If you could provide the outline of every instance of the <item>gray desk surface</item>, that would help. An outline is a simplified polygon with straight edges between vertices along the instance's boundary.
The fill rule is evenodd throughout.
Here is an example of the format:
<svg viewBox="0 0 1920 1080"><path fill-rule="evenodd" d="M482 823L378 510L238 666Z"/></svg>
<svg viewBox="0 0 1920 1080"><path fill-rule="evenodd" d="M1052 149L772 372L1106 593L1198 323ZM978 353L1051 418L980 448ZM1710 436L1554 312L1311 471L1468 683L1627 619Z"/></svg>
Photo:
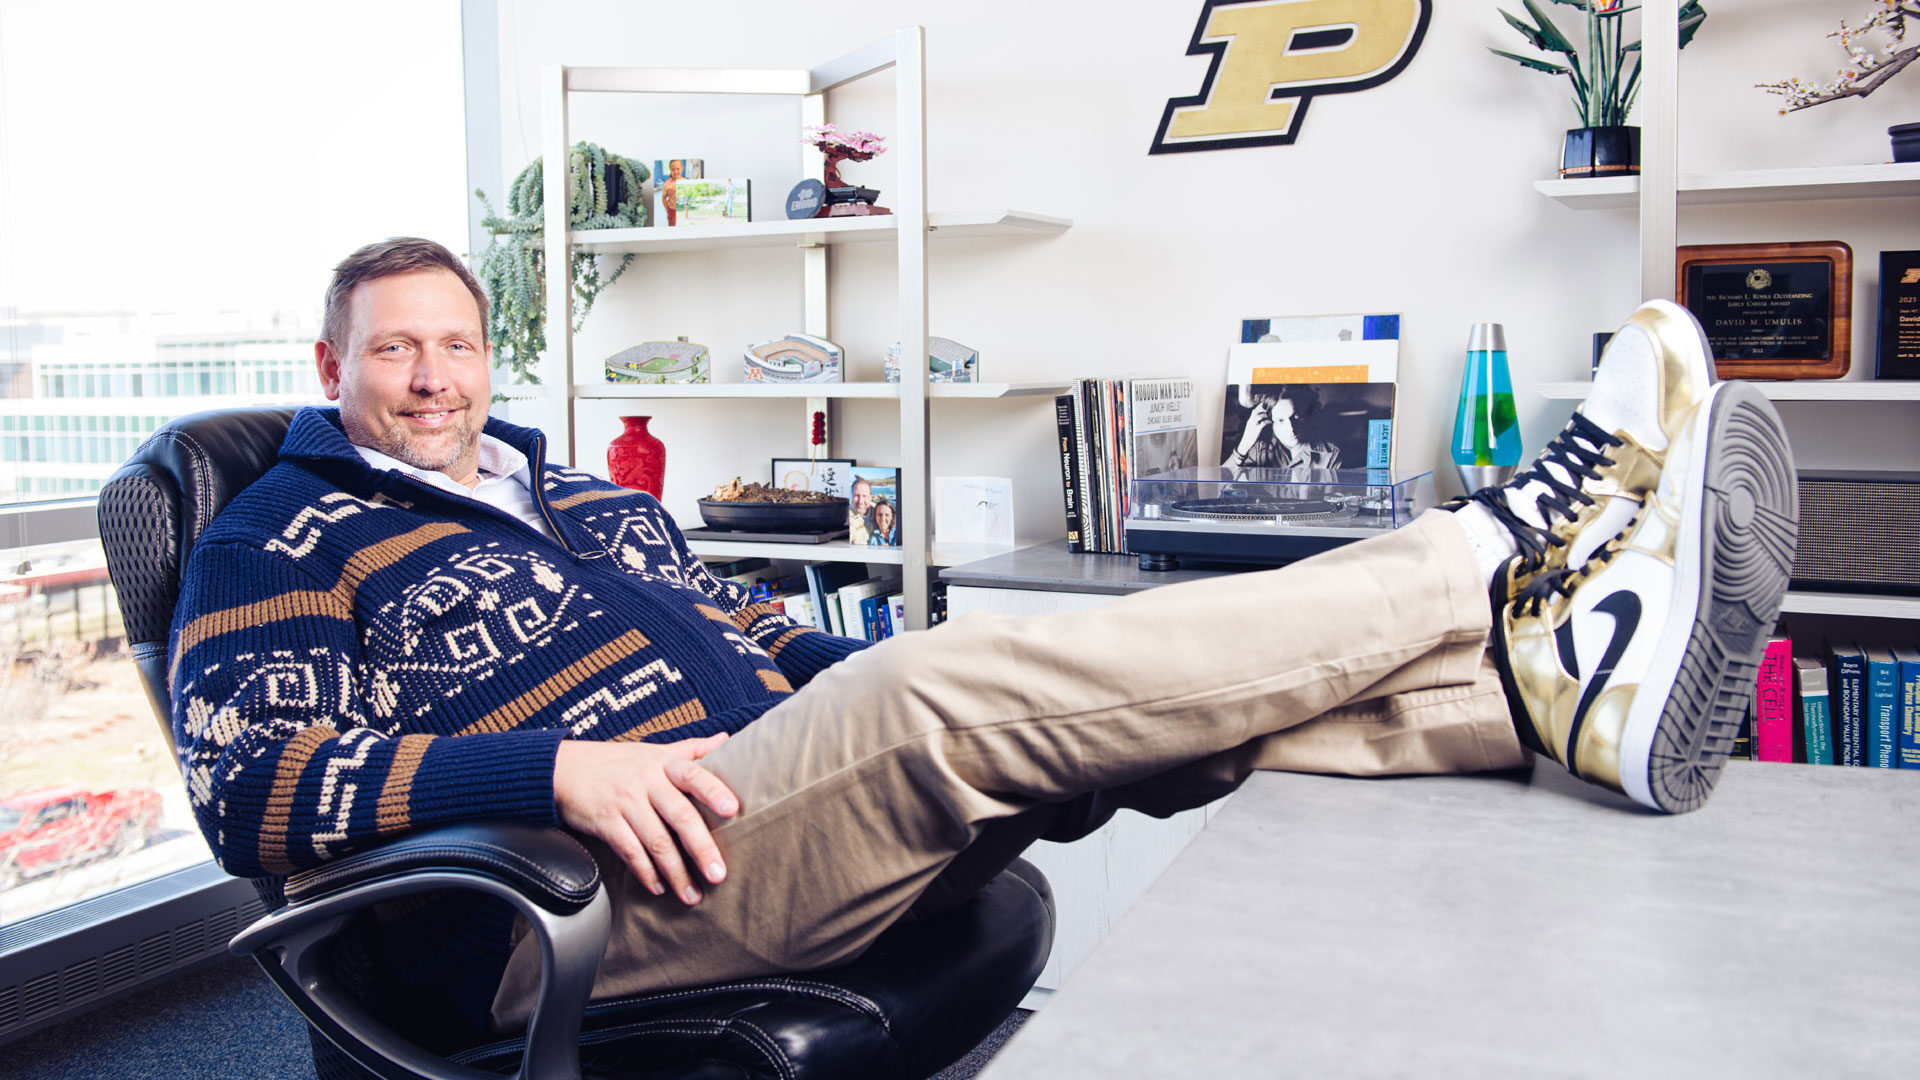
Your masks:
<svg viewBox="0 0 1920 1080"><path fill-rule="evenodd" d="M1645 813L1542 762L1532 773L1376 781L1257 773L984 1073L984 1080L1276 1076L1913 1076L1920 1071L1920 774L1735 762L1704 809L1673 819Z"/></svg>
<svg viewBox="0 0 1920 1080"><path fill-rule="evenodd" d="M943 570L940 577L950 585L1060 592L1124 594L1166 584L1211 577L1232 569L1145 571L1138 569L1137 555L1080 555L1069 551L1064 540L1056 540Z"/></svg>

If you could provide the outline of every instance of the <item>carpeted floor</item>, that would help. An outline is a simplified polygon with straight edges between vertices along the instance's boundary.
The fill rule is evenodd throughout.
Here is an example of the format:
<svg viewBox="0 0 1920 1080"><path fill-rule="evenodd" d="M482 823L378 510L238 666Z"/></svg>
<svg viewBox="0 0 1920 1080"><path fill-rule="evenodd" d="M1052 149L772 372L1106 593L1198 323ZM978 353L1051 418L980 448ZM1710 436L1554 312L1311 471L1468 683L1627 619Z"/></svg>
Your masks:
<svg viewBox="0 0 1920 1080"><path fill-rule="evenodd" d="M13 1080L309 1080L314 1074L303 1021L248 959L223 961L0 1048L0 1073ZM1029 1015L1017 1011L968 1056L941 1073L935 1080L971 1080Z"/></svg>

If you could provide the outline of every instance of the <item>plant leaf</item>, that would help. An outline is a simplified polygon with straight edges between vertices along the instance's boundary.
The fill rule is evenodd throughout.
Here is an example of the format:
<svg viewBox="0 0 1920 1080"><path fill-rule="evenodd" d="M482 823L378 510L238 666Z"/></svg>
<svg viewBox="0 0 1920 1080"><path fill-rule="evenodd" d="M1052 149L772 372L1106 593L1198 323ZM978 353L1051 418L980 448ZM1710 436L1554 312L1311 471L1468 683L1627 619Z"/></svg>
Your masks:
<svg viewBox="0 0 1920 1080"><path fill-rule="evenodd" d="M1489 48L1491 53L1511 59L1528 68L1549 73L1567 75L1571 77L1573 73L1567 68L1546 60L1523 56L1497 49Z"/></svg>
<svg viewBox="0 0 1920 1080"><path fill-rule="evenodd" d="M1508 24L1523 35L1531 45L1544 51L1552 51L1545 37L1534 27L1520 20L1504 10L1499 11Z"/></svg>
<svg viewBox="0 0 1920 1080"><path fill-rule="evenodd" d="M1545 49L1572 55L1576 52L1573 45L1564 35L1553 21L1549 19L1533 0L1521 0L1537 23L1539 32L1546 42Z"/></svg>

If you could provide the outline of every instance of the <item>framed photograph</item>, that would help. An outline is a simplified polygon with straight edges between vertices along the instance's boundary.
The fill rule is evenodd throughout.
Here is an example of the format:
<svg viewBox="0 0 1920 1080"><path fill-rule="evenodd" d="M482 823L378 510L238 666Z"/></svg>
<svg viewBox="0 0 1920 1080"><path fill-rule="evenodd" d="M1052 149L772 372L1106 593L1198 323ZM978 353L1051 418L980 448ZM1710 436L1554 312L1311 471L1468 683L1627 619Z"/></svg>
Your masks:
<svg viewBox="0 0 1920 1080"><path fill-rule="evenodd" d="M885 546L899 546L901 510L898 469L893 467L853 467L849 493L849 542L856 545Z"/></svg>
<svg viewBox="0 0 1920 1080"><path fill-rule="evenodd" d="M1677 297L1703 325L1720 378L1827 379L1843 377L1850 367L1852 256L1850 246L1837 241L1764 244L1694 245L1677 248Z"/></svg>
<svg viewBox="0 0 1920 1080"><path fill-rule="evenodd" d="M772 458L770 474L772 486L787 489L819 492L841 498L848 498L855 459L804 459Z"/></svg>

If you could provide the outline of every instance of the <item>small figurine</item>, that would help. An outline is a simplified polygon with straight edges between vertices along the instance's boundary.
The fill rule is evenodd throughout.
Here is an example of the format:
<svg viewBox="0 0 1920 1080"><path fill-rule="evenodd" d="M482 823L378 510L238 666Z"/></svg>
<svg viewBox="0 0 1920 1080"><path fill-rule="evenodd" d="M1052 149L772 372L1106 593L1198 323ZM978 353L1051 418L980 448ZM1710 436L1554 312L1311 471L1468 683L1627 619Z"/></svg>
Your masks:
<svg viewBox="0 0 1920 1080"><path fill-rule="evenodd" d="M947 338L935 336L929 338L929 383L969 383L977 380L978 351ZM895 383L901 381L901 343L893 342L887 346L884 368L884 382Z"/></svg>

